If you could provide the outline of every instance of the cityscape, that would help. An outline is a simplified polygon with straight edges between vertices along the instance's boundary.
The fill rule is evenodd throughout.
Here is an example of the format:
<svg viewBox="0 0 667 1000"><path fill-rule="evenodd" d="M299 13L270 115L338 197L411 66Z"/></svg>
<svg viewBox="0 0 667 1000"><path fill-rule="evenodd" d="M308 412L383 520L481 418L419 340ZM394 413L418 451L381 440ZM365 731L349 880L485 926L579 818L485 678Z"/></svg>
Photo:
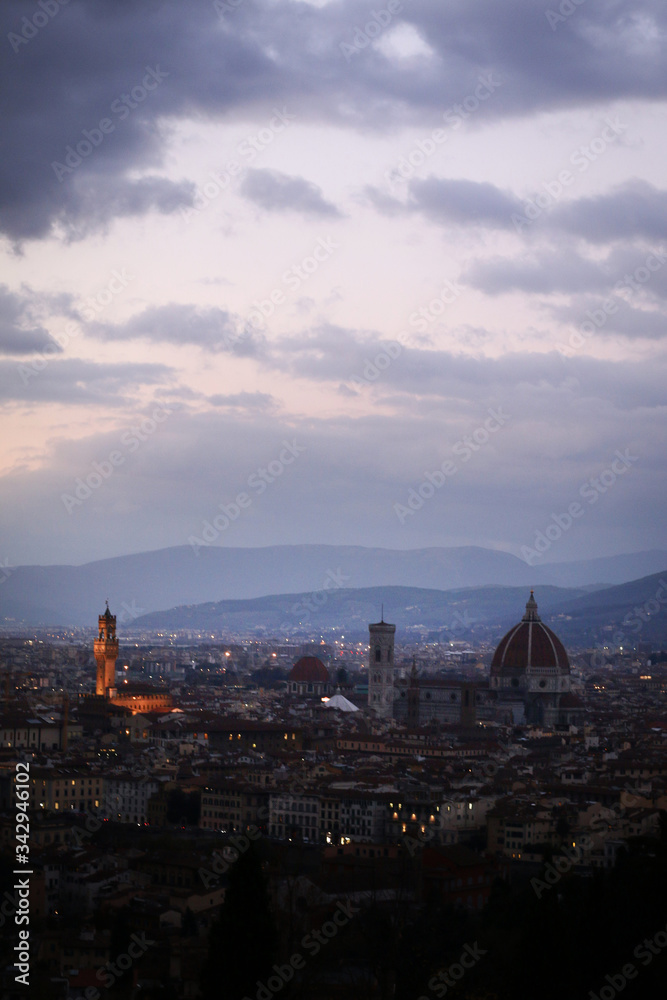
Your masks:
<svg viewBox="0 0 667 1000"><path fill-rule="evenodd" d="M606 1000L662 997L667 979L667 549L665 431L667 368L667 6L655 0L356 0L4 0L0 6L0 409L0 1000Z"/></svg>

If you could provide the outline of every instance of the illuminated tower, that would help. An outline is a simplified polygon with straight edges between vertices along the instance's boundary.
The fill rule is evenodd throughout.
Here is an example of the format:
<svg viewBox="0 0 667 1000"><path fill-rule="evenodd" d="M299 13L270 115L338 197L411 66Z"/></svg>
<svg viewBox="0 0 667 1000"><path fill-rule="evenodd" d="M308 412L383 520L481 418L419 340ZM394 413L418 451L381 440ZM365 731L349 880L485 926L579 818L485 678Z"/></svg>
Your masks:
<svg viewBox="0 0 667 1000"><path fill-rule="evenodd" d="M369 707L383 718L393 718L394 686L394 640L396 628L394 624L385 623L382 616L381 623L369 624Z"/></svg>
<svg viewBox="0 0 667 1000"><path fill-rule="evenodd" d="M115 668L119 647L116 635L116 616L111 615L107 601L106 612L98 618L99 632L98 637L94 644L94 654L97 665L96 693L98 696L109 697L111 693L115 691Z"/></svg>

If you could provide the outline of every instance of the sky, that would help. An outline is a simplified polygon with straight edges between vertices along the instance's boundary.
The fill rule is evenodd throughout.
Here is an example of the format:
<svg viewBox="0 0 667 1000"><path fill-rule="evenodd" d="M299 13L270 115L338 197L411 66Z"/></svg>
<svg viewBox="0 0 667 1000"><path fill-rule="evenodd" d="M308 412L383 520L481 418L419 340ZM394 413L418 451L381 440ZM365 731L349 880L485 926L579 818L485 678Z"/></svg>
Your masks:
<svg viewBox="0 0 667 1000"><path fill-rule="evenodd" d="M0 167L0 390L4 412L1 450L0 565L75 563L176 545L350 544L396 548L479 545L512 553L535 564L664 547L667 260L666 6L659 0L378 0L167 0L35 1L3 0L0 11L2 121Z"/></svg>

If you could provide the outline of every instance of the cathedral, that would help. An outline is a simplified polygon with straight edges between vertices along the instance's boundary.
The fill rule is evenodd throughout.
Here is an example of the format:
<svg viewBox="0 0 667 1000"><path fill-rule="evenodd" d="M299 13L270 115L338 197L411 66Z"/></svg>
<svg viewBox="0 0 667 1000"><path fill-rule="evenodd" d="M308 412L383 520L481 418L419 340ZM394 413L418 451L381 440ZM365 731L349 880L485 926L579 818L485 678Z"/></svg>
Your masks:
<svg viewBox="0 0 667 1000"><path fill-rule="evenodd" d="M454 723L472 728L481 720L563 728L583 722L583 704L571 689L570 665L566 650L558 638L540 619L532 590L523 618L502 638L493 655L488 681L467 682L441 677L419 677L414 666L408 675L394 664L394 646L395 626L384 622L369 625L369 708L377 715L387 720L393 718L412 727L436 723Z"/></svg>
<svg viewBox="0 0 667 1000"><path fill-rule="evenodd" d="M498 703L511 709L514 721L551 727L578 724L582 721L583 704L571 691L570 665L567 653L561 641L540 619L532 590L523 617L502 639L495 651L490 668L490 689L497 694Z"/></svg>

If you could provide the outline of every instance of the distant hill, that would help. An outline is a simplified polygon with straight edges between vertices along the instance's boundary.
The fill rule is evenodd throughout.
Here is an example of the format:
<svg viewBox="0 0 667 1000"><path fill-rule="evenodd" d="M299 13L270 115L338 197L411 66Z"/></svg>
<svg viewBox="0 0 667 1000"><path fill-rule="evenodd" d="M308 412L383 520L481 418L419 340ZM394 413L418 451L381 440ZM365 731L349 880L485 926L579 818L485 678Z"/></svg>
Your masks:
<svg viewBox="0 0 667 1000"><path fill-rule="evenodd" d="M665 571L568 601L554 609L554 619L560 636L565 640L573 636L579 642L610 641L615 645L634 645L641 640L667 649L667 569Z"/></svg>
<svg viewBox="0 0 667 1000"><path fill-rule="evenodd" d="M197 554L189 545L92 562L82 566L38 566L10 567L0 590L0 624L93 625L107 598L120 623L130 623L141 615L178 606L291 593L297 594L323 590L328 580L346 589L398 586L445 591L473 587L546 587L581 588L618 584L660 571L667 563L667 553L654 551L567 563L554 563L531 567L511 554L472 546L410 550L393 550L355 546L293 545L245 548L202 547Z"/></svg>
<svg viewBox="0 0 667 1000"><path fill-rule="evenodd" d="M380 620L380 609L384 605L384 619L397 625L406 639L405 628L420 625L445 638L468 638L478 631L505 621L511 624L522 616L528 595L527 588L498 587L476 588L446 591L405 587L378 587L371 588L327 590L316 593L278 595L243 601L221 601L181 607L140 617L135 625L150 630L189 629L207 631L240 631L266 628L267 632L289 632L305 627L323 629L340 628L345 635L367 637L369 623ZM578 596L584 596L584 591L551 587L540 588L540 609L546 612Z"/></svg>

